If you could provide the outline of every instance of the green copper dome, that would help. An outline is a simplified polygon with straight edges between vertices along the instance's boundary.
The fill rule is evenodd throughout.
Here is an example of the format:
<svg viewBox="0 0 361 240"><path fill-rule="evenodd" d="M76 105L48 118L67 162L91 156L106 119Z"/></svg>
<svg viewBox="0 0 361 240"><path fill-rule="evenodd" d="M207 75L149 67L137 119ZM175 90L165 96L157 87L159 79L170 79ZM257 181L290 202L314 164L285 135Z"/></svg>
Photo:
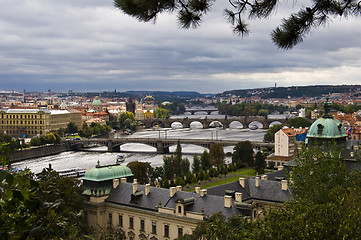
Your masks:
<svg viewBox="0 0 361 240"><path fill-rule="evenodd" d="M94 101L93 99L92 105L95 106L102 106L102 102L98 99L98 96Z"/></svg>
<svg viewBox="0 0 361 240"><path fill-rule="evenodd" d="M100 166L99 163L96 167L86 171L85 176L84 174L83 180L86 180L98 182L103 181L126 177L133 176L132 172L131 172L130 168L116 164L112 165Z"/></svg>
<svg viewBox="0 0 361 240"><path fill-rule="evenodd" d="M311 125L311 126L307 134L307 137L322 138L330 138L328 139L335 138L342 138L347 137L347 135L344 127L342 123L338 120L334 118L321 118L317 120Z"/></svg>
<svg viewBox="0 0 361 240"><path fill-rule="evenodd" d="M343 125L340 121L333 117L330 111L331 111L331 103L327 100L324 104L325 113L324 114L321 118L317 120L311 125L309 130L307 134L307 138L320 138L327 139L346 138L347 136L345 129Z"/></svg>

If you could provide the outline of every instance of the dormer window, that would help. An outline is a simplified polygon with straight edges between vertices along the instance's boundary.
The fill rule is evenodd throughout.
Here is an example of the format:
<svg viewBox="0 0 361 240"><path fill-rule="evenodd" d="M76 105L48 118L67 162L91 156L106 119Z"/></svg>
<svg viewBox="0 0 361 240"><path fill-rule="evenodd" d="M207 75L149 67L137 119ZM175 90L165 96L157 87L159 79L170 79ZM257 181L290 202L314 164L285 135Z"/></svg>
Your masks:
<svg viewBox="0 0 361 240"><path fill-rule="evenodd" d="M324 126L322 124L318 124L317 127L317 133L318 135L322 135Z"/></svg>

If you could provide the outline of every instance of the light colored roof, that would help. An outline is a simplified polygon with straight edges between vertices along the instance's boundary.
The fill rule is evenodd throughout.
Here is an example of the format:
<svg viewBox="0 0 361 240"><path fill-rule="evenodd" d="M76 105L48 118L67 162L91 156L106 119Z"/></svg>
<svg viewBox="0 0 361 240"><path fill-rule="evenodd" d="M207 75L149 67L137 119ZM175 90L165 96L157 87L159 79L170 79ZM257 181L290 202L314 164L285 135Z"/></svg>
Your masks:
<svg viewBox="0 0 361 240"><path fill-rule="evenodd" d="M51 115L57 115L64 114L68 114L71 113L67 110L50 110Z"/></svg>
<svg viewBox="0 0 361 240"><path fill-rule="evenodd" d="M27 114L25 113L32 114L36 114L40 112L40 111L45 113L49 113L51 112L47 109L46 108L42 109L1 109L1 111L4 111L5 113L16 114L18 113L23 114Z"/></svg>

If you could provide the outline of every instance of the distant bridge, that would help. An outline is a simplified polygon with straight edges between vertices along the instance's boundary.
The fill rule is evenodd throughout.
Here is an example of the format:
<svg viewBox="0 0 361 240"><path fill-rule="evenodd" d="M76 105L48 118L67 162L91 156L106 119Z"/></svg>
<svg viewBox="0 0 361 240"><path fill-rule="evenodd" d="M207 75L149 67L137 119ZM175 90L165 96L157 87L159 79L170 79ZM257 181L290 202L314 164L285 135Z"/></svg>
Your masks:
<svg viewBox="0 0 361 240"><path fill-rule="evenodd" d="M262 124L262 129L268 129L271 124L275 122L278 122L282 124L287 125L289 119L268 119L267 117L257 116L251 116L247 117L245 116L228 118L226 117L222 119L216 118L212 118L210 114L210 117L200 118L187 118L189 117L181 118L155 119L145 119L140 121L146 128L150 128L156 125L163 128L170 128L173 122L177 122L181 123L184 128L190 128L190 124L193 122L197 122L201 123L204 129L209 128L212 122L218 121L222 124L224 129L229 128L229 125L233 122L238 122L242 124L244 128L249 128L250 124L258 122Z"/></svg>
<svg viewBox="0 0 361 240"><path fill-rule="evenodd" d="M70 149L75 150L79 150L84 147L88 145L98 145L107 146L109 152L120 152L120 146L127 143L140 143L148 145L153 147L157 149L157 153L169 153L169 147L177 144L178 140L179 140L181 144L191 144L200 146L209 149L212 144L219 143L223 146L234 146L240 141L224 140L218 140L196 139L177 139L143 138L128 138L110 139L90 139L74 140L70 140L64 141L70 145ZM274 144L269 143L257 142L251 142L254 148L259 149L263 147L272 148Z"/></svg>
<svg viewBox="0 0 361 240"><path fill-rule="evenodd" d="M218 108L214 107L216 108L193 108L185 109L185 113L186 112L192 113L190 114L193 115L197 112L205 112L209 115L213 112L218 112Z"/></svg>

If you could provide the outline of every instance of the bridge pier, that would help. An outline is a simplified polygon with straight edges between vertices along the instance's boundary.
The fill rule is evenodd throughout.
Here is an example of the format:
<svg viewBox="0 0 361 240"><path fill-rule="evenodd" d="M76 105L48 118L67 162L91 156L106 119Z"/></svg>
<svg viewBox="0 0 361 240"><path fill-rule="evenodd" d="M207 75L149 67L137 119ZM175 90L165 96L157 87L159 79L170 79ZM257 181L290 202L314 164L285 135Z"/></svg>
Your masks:
<svg viewBox="0 0 361 240"><path fill-rule="evenodd" d="M163 146L163 142L162 141L158 141L157 143L157 147L156 147L157 149L157 153L161 154L165 154L169 153L169 146Z"/></svg>
<svg viewBox="0 0 361 240"><path fill-rule="evenodd" d="M120 145L115 145L114 147L113 142L112 140L108 140L107 147L108 147L108 151L111 152L120 152Z"/></svg>

